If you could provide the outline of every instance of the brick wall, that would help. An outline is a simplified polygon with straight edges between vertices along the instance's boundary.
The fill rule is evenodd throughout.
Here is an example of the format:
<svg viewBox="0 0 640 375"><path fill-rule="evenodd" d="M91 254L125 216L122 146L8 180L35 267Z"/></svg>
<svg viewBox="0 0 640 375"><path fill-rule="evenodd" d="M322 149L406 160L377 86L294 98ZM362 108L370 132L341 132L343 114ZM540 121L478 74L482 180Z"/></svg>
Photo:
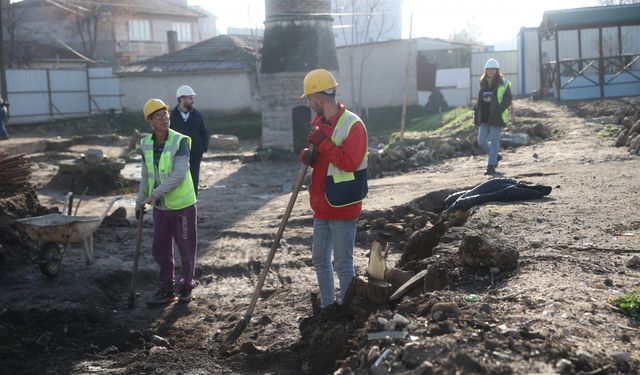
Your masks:
<svg viewBox="0 0 640 375"><path fill-rule="evenodd" d="M276 147L289 150L293 150L292 111L296 106L306 105L305 99L299 99L302 93L302 83L306 72L292 72L288 73L260 74L260 80L262 119L263 126L262 141L264 147Z"/></svg>
<svg viewBox="0 0 640 375"><path fill-rule="evenodd" d="M273 15L297 13L325 13L327 14L331 12L331 0L266 0L265 9L267 19L268 17Z"/></svg>
<svg viewBox="0 0 640 375"><path fill-rule="evenodd" d="M306 101L301 99L303 79L308 71L322 67L333 71L337 71L337 57L332 29L331 0L266 0L266 21L259 81L263 130L262 135L262 143L264 147L275 147L287 150L294 150L293 111L295 107L306 105Z"/></svg>

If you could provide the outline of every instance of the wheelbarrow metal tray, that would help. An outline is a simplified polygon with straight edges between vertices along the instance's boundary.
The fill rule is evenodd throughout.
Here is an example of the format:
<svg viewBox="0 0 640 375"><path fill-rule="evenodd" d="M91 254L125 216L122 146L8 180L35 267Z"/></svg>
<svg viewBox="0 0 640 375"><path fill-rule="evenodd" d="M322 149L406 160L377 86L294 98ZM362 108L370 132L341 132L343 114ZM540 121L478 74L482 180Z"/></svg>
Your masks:
<svg viewBox="0 0 640 375"><path fill-rule="evenodd" d="M21 219L16 220L26 233L30 237L34 240L42 241L46 242L50 241L60 243L74 243L82 241L97 230L101 223L102 218L97 216L69 216L61 214L50 214L41 216Z"/></svg>

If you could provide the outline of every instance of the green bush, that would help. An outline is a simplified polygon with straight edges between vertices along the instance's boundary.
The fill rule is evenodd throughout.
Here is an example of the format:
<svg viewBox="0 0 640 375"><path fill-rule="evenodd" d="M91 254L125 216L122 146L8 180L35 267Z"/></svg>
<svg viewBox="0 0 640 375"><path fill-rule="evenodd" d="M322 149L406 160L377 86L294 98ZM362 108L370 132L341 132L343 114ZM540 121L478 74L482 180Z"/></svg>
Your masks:
<svg viewBox="0 0 640 375"><path fill-rule="evenodd" d="M626 314L636 318L640 318L640 287L628 293L622 295L612 300L611 304L619 308Z"/></svg>
<svg viewBox="0 0 640 375"><path fill-rule="evenodd" d="M365 124L366 125L368 134L372 136L387 136L396 131L400 130L402 107L400 106L395 106L393 107L373 108L368 111L368 115L363 113L361 117ZM423 106L412 105L407 107L405 127L409 126L412 120L423 117L428 115Z"/></svg>
<svg viewBox="0 0 640 375"><path fill-rule="evenodd" d="M425 116L413 120L408 128L405 132L405 139L419 139L431 137L454 137L474 130L473 117L473 111L467 108L453 108L444 112ZM395 132L390 137L390 144L399 141L400 137L400 132Z"/></svg>

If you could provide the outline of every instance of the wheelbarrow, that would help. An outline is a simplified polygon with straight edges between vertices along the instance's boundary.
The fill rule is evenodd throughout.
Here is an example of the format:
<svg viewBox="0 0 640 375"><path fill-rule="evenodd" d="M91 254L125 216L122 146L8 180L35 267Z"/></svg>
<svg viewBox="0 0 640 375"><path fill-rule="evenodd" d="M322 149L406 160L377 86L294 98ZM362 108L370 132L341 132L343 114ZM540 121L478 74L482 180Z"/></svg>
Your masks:
<svg viewBox="0 0 640 375"><path fill-rule="evenodd" d="M33 240L37 242L39 246L38 260L39 268L43 274L51 277L56 276L59 272L61 261L71 244L82 242L86 263L91 265L94 261L93 250L93 233L97 230L115 202L123 197L117 196L109 205L101 216L71 216L60 214L50 214L29 218L17 219L18 226Z"/></svg>

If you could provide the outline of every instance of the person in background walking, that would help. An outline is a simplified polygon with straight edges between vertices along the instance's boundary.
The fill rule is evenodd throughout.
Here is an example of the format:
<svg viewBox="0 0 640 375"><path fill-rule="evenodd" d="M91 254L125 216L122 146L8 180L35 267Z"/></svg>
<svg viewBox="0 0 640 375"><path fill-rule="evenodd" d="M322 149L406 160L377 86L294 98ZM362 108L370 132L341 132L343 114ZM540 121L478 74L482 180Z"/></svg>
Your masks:
<svg viewBox="0 0 640 375"><path fill-rule="evenodd" d="M142 168L140 185L136 201L136 218L141 219L141 212L146 204L153 208L153 239L152 250L154 258L159 266L159 291L146 303L150 305L161 305L171 303L177 300L182 303L188 303L191 299L196 283L193 279L195 271L197 241L196 195L189 169L189 158L191 141L189 137L170 129L169 108L161 99L148 99L143 109L145 120L152 129L152 134L141 139ZM173 246L174 240L178 247L181 255L183 276L177 299L175 293L174 257Z"/></svg>
<svg viewBox="0 0 640 375"><path fill-rule="evenodd" d="M186 84L178 88L176 94L177 100L177 104L171 112L170 119L172 129L191 138L192 143L189 162L191 175L196 193L198 193L200 168L202 157L208 148L209 136L201 113L193 107L196 94L192 88Z"/></svg>
<svg viewBox="0 0 640 375"><path fill-rule="evenodd" d="M309 148L302 149L300 156L301 161L313 167L310 189L310 205L314 212L312 254L312 262L316 272L320 293L320 308L327 307L336 301L334 283L332 255L340 286L340 292L338 303L342 303L346 292L355 274L353 259L357 219L361 211L362 203L368 192L367 180L368 150L367 130L361 119L336 100L336 89L338 83L332 73L323 69L317 69L308 73L304 79L302 98L306 98L308 105L317 115L311 122L312 129L308 135Z"/></svg>
<svg viewBox="0 0 640 375"><path fill-rule="evenodd" d="M1 97L0 100L0 140L4 140L9 139L9 135L7 130L6 128L7 112L5 104L5 102Z"/></svg>
<svg viewBox="0 0 640 375"><path fill-rule="evenodd" d="M499 63L495 58L489 58L485 65L485 72L480 78L480 89L478 95L478 102L476 105L475 121L477 126L479 126L478 135L478 142L488 155L488 161L486 175L492 175L496 173L496 168L501 158L499 154L500 144L500 137L502 129L507 126L510 118L510 108L512 103L511 82L505 79L499 68Z"/></svg>

